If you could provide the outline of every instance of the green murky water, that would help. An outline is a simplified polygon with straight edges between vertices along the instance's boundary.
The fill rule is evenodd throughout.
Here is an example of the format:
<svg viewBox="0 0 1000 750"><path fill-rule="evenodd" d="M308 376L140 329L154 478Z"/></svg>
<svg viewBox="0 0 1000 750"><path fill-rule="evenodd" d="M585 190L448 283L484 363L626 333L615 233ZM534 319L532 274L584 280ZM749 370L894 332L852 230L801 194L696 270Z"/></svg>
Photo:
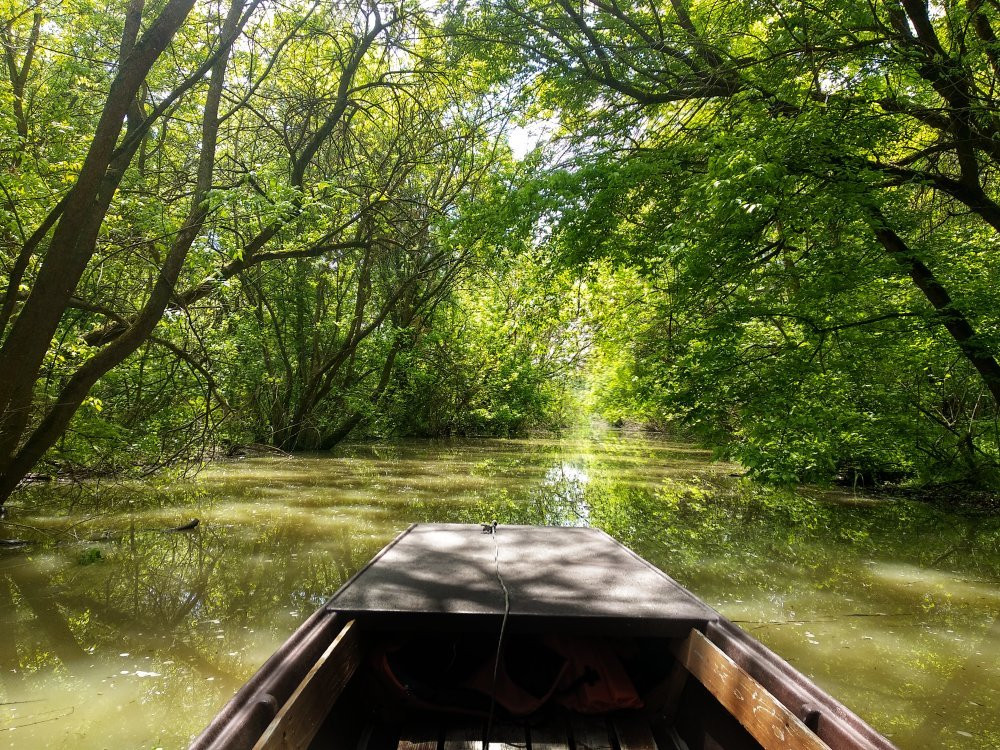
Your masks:
<svg viewBox="0 0 1000 750"><path fill-rule="evenodd" d="M3 535L46 540L24 552L0 551L0 747L181 748L307 615L400 530L415 521L498 521L600 526L655 563L756 636L905 748L1000 748L1000 520L963 517L909 502L875 501L857 495L762 488L731 476L733 466L710 462L708 453L680 444L612 434L588 439L404 443L346 448L333 456L253 459L214 467L195 480L159 489L34 487L13 505ZM194 533L161 532L196 516L203 521Z"/></svg>

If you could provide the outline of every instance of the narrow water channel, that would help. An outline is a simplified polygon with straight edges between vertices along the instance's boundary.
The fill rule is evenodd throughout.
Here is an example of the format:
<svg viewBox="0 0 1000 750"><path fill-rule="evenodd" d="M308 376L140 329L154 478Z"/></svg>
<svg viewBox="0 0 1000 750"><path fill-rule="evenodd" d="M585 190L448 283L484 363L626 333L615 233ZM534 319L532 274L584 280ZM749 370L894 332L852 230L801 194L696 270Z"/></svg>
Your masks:
<svg viewBox="0 0 1000 750"><path fill-rule="evenodd" d="M765 488L733 476L736 467L711 461L709 453L683 444L612 433L587 439L406 442L348 447L331 456L251 459L213 466L192 480L159 487L32 487L12 505L3 534L40 541L22 551L0 551L0 748L183 748L239 686L310 612L397 533L412 522L497 520L501 523L589 524L601 527L673 576L796 666L903 748L1000 748L1000 520L950 514L920 503L865 498L864 494ZM193 517L202 520L195 532L165 533Z"/></svg>

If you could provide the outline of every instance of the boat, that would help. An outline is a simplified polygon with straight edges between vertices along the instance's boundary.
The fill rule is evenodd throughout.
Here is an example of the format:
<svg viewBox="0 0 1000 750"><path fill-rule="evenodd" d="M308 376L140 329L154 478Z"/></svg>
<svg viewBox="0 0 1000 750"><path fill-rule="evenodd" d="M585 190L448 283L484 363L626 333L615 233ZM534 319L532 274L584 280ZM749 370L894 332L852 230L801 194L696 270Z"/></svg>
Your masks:
<svg viewBox="0 0 1000 750"><path fill-rule="evenodd" d="M227 704L191 745L192 750L260 750L320 748L359 750L735 750L754 748L889 750L894 745L798 671L657 568L597 528L500 525L415 524L399 535L349 580L293 634Z"/></svg>

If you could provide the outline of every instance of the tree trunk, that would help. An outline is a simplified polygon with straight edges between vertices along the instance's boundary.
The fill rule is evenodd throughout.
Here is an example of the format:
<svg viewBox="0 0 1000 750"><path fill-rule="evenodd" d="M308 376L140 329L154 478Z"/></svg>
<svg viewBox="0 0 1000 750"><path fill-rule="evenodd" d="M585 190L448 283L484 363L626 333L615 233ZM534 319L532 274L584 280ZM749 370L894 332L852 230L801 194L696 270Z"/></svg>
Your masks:
<svg viewBox="0 0 1000 750"><path fill-rule="evenodd" d="M330 450L345 439L356 429L366 423L368 418L365 412L357 411L349 417L331 433L325 436L321 443L321 450ZM377 406L390 381L396 357L401 347L398 343L393 343L383 365L379 381L375 389L369 397L369 401L373 407Z"/></svg>
<svg viewBox="0 0 1000 750"><path fill-rule="evenodd" d="M76 182L68 196L32 289L0 350L0 503L9 493L11 464L31 414L34 386L43 360L61 318L94 251L95 243L113 194L122 175L109 170L126 115L147 75L193 7L194 0L168 0L166 6L131 50L114 78L93 138Z"/></svg>
<svg viewBox="0 0 1000 750"><path fill-rule="evenodd" d="M0 427L5 430L20 424L18 434L0 433L0 440L6 439L7 445L1 444L11 455L0 467L0 505L8 498L21 480L64 433L71 419L99 378L119 364L147 340L158 323L174 291L175 285L192 244L200 232L208 211L207 197L212 185L219 123L218 116L229 53L226 48L213 65L202 122L202 141L195 186L189 214L177 235L146 303L133 322L122 334L80 366L60 392L57 401L23 445L16 449L27 417L6 420ZM234 39L245 0L233 0L223 26L222 41ZM11 339L25 316L23 311L11 333ZM29 386L27 405L30 404L31 390ZM122 53L128 42L126 34ZM18 403L12 398L10 404Z"/></svg>
<svg viewBox="0 0 1000 750"><path fill-rule="evenodd" d="M955 341L960 351L980 374L985 385L998 405L1000 405L1000 364L992 353L984 346L966 315L955 307L949 294L933 273L916 255L901 237L883 224L875 228L875 234L885 250L902 266L933 307L938 318Z"/></svg>

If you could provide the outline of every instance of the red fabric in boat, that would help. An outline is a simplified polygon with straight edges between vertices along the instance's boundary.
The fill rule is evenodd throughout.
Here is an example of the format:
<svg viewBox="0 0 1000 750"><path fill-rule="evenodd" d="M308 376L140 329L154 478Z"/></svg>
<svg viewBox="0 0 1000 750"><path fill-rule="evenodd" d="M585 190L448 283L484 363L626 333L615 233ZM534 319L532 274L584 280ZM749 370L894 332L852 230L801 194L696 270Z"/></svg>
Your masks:
<svg viewBox="0 0 1000 750"><path fill-rule="evenodd" d="M562 636L547 638L545 643L567 659L567 667L557 692L557 701L569 709L586 714L600 714L622 709L641 708L643 703L615 650L606 641Z"/></svg>
<svg viewBox="0 0 1000 750"><path fill-rule="evenodd" d="M538 684L526 686L523 674L517 674L527 666L518 651L523 644L507 644L494 678L495 654L484 648L478 668L464 677L457 674L454 684L443 686L441 680L444 665L433 673L416 674L412 669L405 675L400 672L400 660L395 657L408 647L420 648L419 644L387 643L373 652L372 664L386 686L405 704L426 710L454 711L477 714L487 711L489 696L495 691L496 704L512 716L527 716L554 702L580 713L601 714L616 710L642 707L643 703L614 648L604 640L561 636L546 636L532 647L545 647L562 665L551 672L548 683L540 689Z"/></svg>

